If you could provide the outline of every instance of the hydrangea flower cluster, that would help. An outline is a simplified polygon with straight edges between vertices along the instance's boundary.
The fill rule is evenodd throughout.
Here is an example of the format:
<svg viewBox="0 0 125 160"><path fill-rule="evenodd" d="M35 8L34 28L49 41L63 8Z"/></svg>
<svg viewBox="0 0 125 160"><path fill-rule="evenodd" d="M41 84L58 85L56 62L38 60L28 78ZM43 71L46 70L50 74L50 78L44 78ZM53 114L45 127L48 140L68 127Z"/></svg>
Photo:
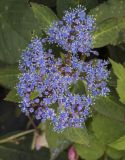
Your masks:
<svg viewBox="0 0 125 160"><path fill-rule="evenodd" d="M87 62L83 61L79 56L79 52L88 56L90 55L91 49L92 38L91 37L91 31L93 28L93 20L90 16L86 16L85 10L80 7L69 12L66 12L62 22L57 22L57 24L50 28L48 32L48 36L46 40L37 38L34 38L29 45L27 49L23 52L19 66L21 73L19 77L19 82L17 86L18 93L22 99L20 103L20 107L22 111L27 115L31 114L37 119L43 122L47 120L51 121L53 125L55 130L59 132L69 127L82 127L87 118L89 117L91 108L97 96L106 96L109 92L107 85L107 80L109 76L109 71L107 71L106 67L108 63L107 61L99 60L91 60ZM45 44L47 39L47 42L58 43L61 47L67 51L67 54L63 54L63 58L55 58L52 49L45 49ZM73 48L74 44L72 43L77 43L75 50ZM83 86L83 88L79 90L77 86ZM63 30L61 35L60 29ZM67 34L69 38L67 40Z"/></svg>
<svg viewBox="0 0 125 160"><path fill-rule="evenodd" d="M93 17L89 15L86 14L85 9L81 6L80 6L75 9L68 11L66 11L64 16L63 19L58 22L53 22L47 33L48 35L48 39L50 43L56 43L65 50L73 54L77 54L79 52L85 55L90 56L90 52L96 53L91 50L92 44L92 33L95 29L95 21Z"/></svg>

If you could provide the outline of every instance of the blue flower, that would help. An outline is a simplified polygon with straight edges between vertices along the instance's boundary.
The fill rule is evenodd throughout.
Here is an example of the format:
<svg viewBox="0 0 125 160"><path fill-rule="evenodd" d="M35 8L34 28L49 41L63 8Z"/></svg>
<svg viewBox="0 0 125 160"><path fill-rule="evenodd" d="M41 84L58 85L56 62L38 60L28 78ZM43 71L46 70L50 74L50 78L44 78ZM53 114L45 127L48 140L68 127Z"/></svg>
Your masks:
<svg viewBox="0 0 125 160"><path fill-rule="evenodd" d="M95 21L93 17L86 14L85 10L82 6L78 6L78 7L72 10L68 11L66 11L63 17L63 20L58 22L53 22L53 23L48 30L47 34L48 36L48 41L51 43L55 43L57 44L64 49L64 50L73 54L81 53L88 56L90 55L90 52L93 53L95 52L91 52L92 44L92 33L95 29Z"/></svg>
<svg viewBox="0 0 125 160"><path fill-rule="evenodd" d="M97 52L91 50L92 46L92 33L95 28L94 17L86 15L85 9L80 6L75 9L68 11L66 11L62 21L57 22L52 25L49 29L47 33L48 37L43 39L37 38L32 39L31 43L28 45L27 49L23 51L19 64L19 68L21 73L19 76L19 82L17 85L17 91L21 98L20 107L22 112L27 115L31 114L38 120L45 122L46 120L50 120L54 127L54 130L58 132L62 131L66 128L71 127L75 127L82 128L84 123L91 114L91 107L95 102L96 98L99 96L107 96L109 93L109 89L107 85L108 78L110 73L107 69L108 62L101 60L91 60L86 62L82 60L83 56L82 55L90 56L91 52L97 55ZM63 58L56 58L53 53L52 49L46 49L46 43L56 43L68 52L62 55ZM85 91L83 88L81 93L77 87L81 88L81 87L85 86Z"/></svg>

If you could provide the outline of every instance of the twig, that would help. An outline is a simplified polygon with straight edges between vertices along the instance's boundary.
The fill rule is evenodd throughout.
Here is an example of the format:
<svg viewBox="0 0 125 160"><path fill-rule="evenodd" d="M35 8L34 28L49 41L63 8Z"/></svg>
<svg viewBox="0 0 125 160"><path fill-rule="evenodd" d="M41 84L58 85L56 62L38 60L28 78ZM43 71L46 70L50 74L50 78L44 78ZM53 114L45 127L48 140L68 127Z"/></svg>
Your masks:
<svg viewBox="0 0 125 160"><path fill-rule="evenodd" d="M0 144L5 143L9 142L7 141L12 141L12 140L25 135L32 133L36 130L34 129L30 129L32 130L24 131L22 132L11 136L0 140Z"/></svg>

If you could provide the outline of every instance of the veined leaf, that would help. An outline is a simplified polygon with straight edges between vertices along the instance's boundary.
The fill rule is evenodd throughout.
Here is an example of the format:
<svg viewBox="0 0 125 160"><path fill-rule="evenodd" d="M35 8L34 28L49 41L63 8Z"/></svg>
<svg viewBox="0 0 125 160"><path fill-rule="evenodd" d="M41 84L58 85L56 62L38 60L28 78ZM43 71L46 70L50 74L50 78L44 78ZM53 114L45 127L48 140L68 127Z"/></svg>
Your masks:
<svg viewBox="0 0 125 160"><path fill-rule="evenodd" d="M112 142L116 140L120 137L124 135L125 133L125 127L124 122L122 122L109 118L106 117L98 114L99 115L97 115L93 118L92 127L95 135L100 141L101 142L105 144L111 143Z"/></svg>
<svg viewBox="0 0 125 160"><path fill-rule="evenodd" d="M120 150L125 150L125 135L121 137L114 142L108 145L115 149Z"/></svg>
<svg viewBox="0 0 125 160"><path fill-rule="evenodd" d="M96 138L95 136L91 136L89 137L90 141L90 142L88 146L79 144L75 144L76 152L77 150L78 155L84 159L95 160L99 158L103 155L105 150L105 146L100 143Z"/></svg>
<svg viewBox="0 0 125 160"><path fill-rule="evenodd" d="M12 90L15 86L17 81L17 77L19 73L18 68L15 66L7 66L9 67L1 68L0 69L0 85L5 86L3 87L12 88Z"/></svg>
<svg viewBox="0 0 125 160"><path fill-rule="evenodd" d="M32 8L36 18L37 18L39 24L42 29L42 30L46 31L53 21L57 21L59 19L57 17L51 9L46 6L42 5L39 5L35 3L30 3L32 4Z"/></svg>
<svg viewBox="0 0 125 160"><path fill-rule="evenodd" d="M100 24L97 26L97 30L94 32L93 37L93 46L96 48L102 47L108 45L108 44L115 45L122 43L120 42L125 42L125 18L111 18L113 19L109 19L104 21Z"/></svg>
<svg viewBox="0 0 125 160"><path fill-rule="evenodd" d="M124 66L118 63L117 63L110 59L111 65L112 63L113 70L115 74L118 78L117 83L117 88L116 89L119 95L120 99L121 102L125 104L125 70Z"/></svg>
<svg viewBox="0 0 125 160"><path fill-rule="evenodd" d="M48 142L49 148L50 146L51 156L51 160L55 160L56 156L57 158L59 154L70 145L70 142L64 138L62 134L61 133L57 133L53 131L53 129L52 125L48 124L46 126L46 137Z"/></svg>
<svg viewBox="0 0 125 160"><path fill-rule="evenodd" d="M114 160L117 159L115 160L121 159L124 155L124 151L120 151L110 147L108 147L106 151L106 154Z"/></svg>
<svg viewBox="0 0 125 160"><path fill-rule="evenodd" d="M11 64L17 63L19 59L22 48L23 50L29 42L31 38L32 31L39 27L37 24L37 20L35 19L32 11L25 0L18 1L18 2L15 0L1 0L0 3L0 31L1 29L0 36L0 60L3 62Z"/></svg>
<svg viewBox="0 0 125 160"><path fill-rule="evenodd" d="M96 23L101 23L105 21L106 20L113 18L124 17L125 15L125 0L109 0L101 4L95 8L91 10L89 14L94 16L96 20Z"/></svg>
<svg viewBox="0 0 125 160"><path fill-rule="evenodd" d="M68 128L64 130L62 134L64 135L64 137L72 142L82 144L88 145L89 143L89 139L87 131L84 125L84 128Z"/></svg>
<svg viewBox="0 0 125 160"><path fill-rule="evenodd" d="M123 79L125 75L125 70L124 66L119 63L117 63L114 61L110 59L110 61L112 65L113 70L115 74L119 79Z"/></svg>
<svg viewBox="0 0 125 160"><path fill-rule="evenodd" d="M105 116L113 119L118 120L122 122L125 122L125 111L124 106L120 105L122 104L117 103L114 101L109 97L101 98L99 97L96 101L94 106L93 107L97 112Z"/></svg>

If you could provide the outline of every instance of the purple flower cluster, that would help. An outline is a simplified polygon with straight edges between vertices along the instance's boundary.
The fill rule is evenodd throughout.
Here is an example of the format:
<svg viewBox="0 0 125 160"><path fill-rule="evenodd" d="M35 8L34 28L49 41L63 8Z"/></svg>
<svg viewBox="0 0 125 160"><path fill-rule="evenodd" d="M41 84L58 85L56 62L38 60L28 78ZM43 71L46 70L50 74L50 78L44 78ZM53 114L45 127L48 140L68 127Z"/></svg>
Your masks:
<svg viewBox="0 0 125 160"><path fill-rule="evenodd" d="M96 53L91 50L92 46L92 33L95 29L95 21L93 17L89 15L86 14L85 9L81 6L80 6L73 10L67 11L66 11L64 16L62 20L58 22L54 22L49 29L47 33L48 35L48 39L50 43L56 43L65 50L73 54L77 54L79 52L85 55L89 56L91 52Z"/></svg>
<svg viewBox="0 0 125 160"><path fill-rule="evenodd" d="M66 12L62 22L57 22L56 26L50 27L48 33L47 41L50 42L57 43L69 53L63 55L63 59L61 58L55 58L52 49L45 49L45 43L46 43L44 39L34 38L29 45L27 49L23 52L19 66L21 73L19 77L19 82L17 86L18 93L22 99L20 103L20 107L22 111L27 115L31 114L37 119L43 122L47 120L51 121L53 125L55 130L59 132L66 128L71 127L82 127L87 118L89 117L91 108L97 96L106 96L109 92L107 85L107 80L109 76L109 73L106 68L108 62L101 60L92 60L88 62L83 61L80 57L75 55L79 52L89 56L91 49L91 30L93 30L93 18L85 14L85 10L80 7L70 12ZM73 43L77 42L75 50L73 48ZM67 39L66 35L69 35L70 39ZM88 38L87 40L82 38L84 37ZM70 27L71 31L68 31ZM63 31L59 31L63 29ZM71 35L68 33L72 33Z"/></svg>

